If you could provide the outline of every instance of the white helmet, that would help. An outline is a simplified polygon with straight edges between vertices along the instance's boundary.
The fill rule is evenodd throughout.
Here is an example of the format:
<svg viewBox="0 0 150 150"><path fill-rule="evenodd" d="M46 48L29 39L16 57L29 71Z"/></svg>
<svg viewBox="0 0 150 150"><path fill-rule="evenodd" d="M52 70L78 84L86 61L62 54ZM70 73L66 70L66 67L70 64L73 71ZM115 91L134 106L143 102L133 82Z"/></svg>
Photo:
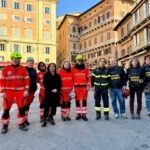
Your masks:
<svg viewBox="0 0 150 150"><path fill-rule="evenodd" d="M75 95L76 96L75 92L71 91L69 94L69 96L71 99L75 99Z"/></svg>

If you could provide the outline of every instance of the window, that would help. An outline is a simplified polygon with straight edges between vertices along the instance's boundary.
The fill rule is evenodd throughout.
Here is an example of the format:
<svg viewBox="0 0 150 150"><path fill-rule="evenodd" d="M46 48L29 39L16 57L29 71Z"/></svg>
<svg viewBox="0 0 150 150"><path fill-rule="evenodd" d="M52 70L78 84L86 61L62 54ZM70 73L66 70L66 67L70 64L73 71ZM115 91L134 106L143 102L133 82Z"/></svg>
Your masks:
<svg viewBox="0 0 150 150"><path fill-rule="evenodd" d="M18 2L14 2L13 4L13 8L16 9L20 9L20 3Z"/></svg>
<svg viewBox="0 0 150 150"><path fill-rule="evenodd" d="M4 56L0 56L0 61L4 61Z"/></svg>
<svg viewBox="0 0 150 150"><path fill-rule="evenodd" d="M91 24L93 23L89 22L89 28L93 25Z"/></svg>
<svg viewBox="0 0 150 150"><path fill-rule="evenodd" d="M48 7L44 7L44 13L49 14L50 12L50 8Z"/></svg>
<svg viewBox="0 0 150 150"><path fill-rule="evenodd" d="M25 29L25 39L30 40L32 39L32 29Z"/></svg>
<svg viewBox="0 0 150 150"><path fill-rule="evenodd" d="M140 19L140 11L138 9L133 15L133 20L134 24L135 24L139 23Z"/></svg>
<svg viewBox="0 0 150 150"><path fill-rule="evenodd" d="M138 34L137 33L134 37L134 46L138 46L140 43L140 35Z"/></svg>
<svg viewBox="0 0 150 150"><path fill-rule="evenodd" d="M20 19L20 16L16 15L12 15L12 20L17 21L21 20Z"/></svg>
<svg viewBox="0 0 150 150"><path fill-rule="evenodd" d="M49 25L50 24L50 20L48 19L44 19L43 21L45 25Z"/></svg>
<svg viewBox="0 0 150 150"><path fill-rule="evenodd" d="M82 50L82 44L80 44L80 50Z"/></svg>
<svg viewBox="0 0 150 150"><path fill-rule="evenodd" d="M97 19L94 19L94 25L98 24L97 23Z"/></svg>
<svg viewBox="0 0 150 150"><path fill-rule="evenodd" d="M107 12L107 19L111 18L110 17L110 12Z"/></svg>
<svg viewBox="0 0 150 150"><path fill-rule="evenodd" d="M131 29L131 25L129 21L127 24L127 33L129 33Z"/></svg>
<svg viewBox="0 0 150 150"><path fill-rule="evenodd" d="M130 54L132 51L132 46L129 46L127 49L127 53Z"/></svg>
<svg viewBox="0 0 150 150"><path fill-rule="evenodd" d="M124 48L121 52L121 56L125 56L125 50Z"/></svg>
<svg viewBox="0 0 150 150"><path fill-rule="evenodd" d="M45 52L46 54L50 54L50 47L45 47Z"/></svg>
<svg viewBox="0 0 150 150"><path fill-rule="evenodd" d="M20 38L20 28L16 27L13 27L12 31L13 30L12 32L13 36L13 38L19 39L17 38Z"/></svg>
<svg viewBox="0 0 150 150"><path fill-rule="evenodd" d="M33 22L33 19L30 17L24 17L24 21L27 22Z"/></svg>
<svg viewBox="0 0 150 150"><path fill-rule="evenodd" d="M110 32L107 32L107 40L110 40L111 37Z"/></svg>
<svg viewBox="0 0 150 150"><path fill-rule="evenodd" d="M121 28L121 38L124 37L124 28Z"/></svg>
<svg viewBox="0 0 150 150"><path fill-rule="evenodd" d="M27 4L26 2L25 7L25 11L32 11L32 4Z"/></svg>
<svg viewBox="0 0 150 150"><path fill-rule="evenodd" d="M7 15L3 13L0 13L0 20L6 20L7 19Z"/></svg>
<svg viewBox="0 0 150 150"><path fill-rule="evenodd" d="M72 28L72 32L75 33L76 33L76 27L74 25Z"/></svg>
<svg viewBox="0 0 150 150"><path fill-rule="evenodd" d="M5 36L6 34L6 27L5 26L1 26L0 29L0 36Z"/></svg>
<svg viewBox="0 0 150 150"><path fill-rule="evenodd" d="M86 40L84 43L84 48L86 48Z"/></svg>
<svg viewBox="0 0 150 150"><path fill-rule="evenodd" d="M14 44L14 51L19 52L19 45L18 44Z"/></svg>
<svg viewBox="0 0 150 150"><path fill-rule="evenodd" d="M91 46L91 40L89 40L89 46Z"/></svg>
<svg viewBox="0 0 150 150"><path fill-rule="evenodd" d="M73 50L76 50L76 43L73 43Z"/></svg>
<svg viewBox="0 0 150 150"><path fill-rule="evenodd" d="M150 42L150 25L147 29L147 40L149 44Z"/></svg>
<svg viewBox="0 0 150 150"><path fill-rule="evenodd" d="M100 38L101 42L103 42L103 36L102 34Z"/></svg>
<svg viewBox="0 0 150 150"><path fill-rule="evenodd" d="M105 21L105 15L104 13L102 17L103 21Z"/></svg>
<svg viewBox="0 0 150 150"><path fill-rule="evenodd" d="M5 44L1 43L0 44L0 51L4 51L5 49Z"/></svg>
<svg viewBox="0 0 150 150"><path fill-rule="evenodd" d="M101 16L98 16L98 23L102 22L101 21Z"/></svg>
<svg viewBox="0 0 150 150"><path fill-rule="evenodd" d="M145 7L146 5L146 16L147 18L150 14L150 0L147 1Z"/></svg>
<svg viewBox="0 0 150 150"><path fill-rule="evenodd" d="M94 44L97 44L97 37L95 37L94 40Z"/></svg>
<svg viewBox="0 0 150 150"><path fill-rule="evenodd" d="M7 0L0 0L0 7L4 7L3 8L7 7Z"/></svg>
<svg viewBox="0 0 150 150"><path fill-rule="evenodd" d="M32 47L30 46L25 47L27 48L26 51L28 53L30 53L32 51Z"/></svg>
<svg viewBox="0 0 150 150"><path fill-rule="evenodd" d="M46 30L45 32L44 30L44 40L46 41L50 41L50 31Z"/></svg>

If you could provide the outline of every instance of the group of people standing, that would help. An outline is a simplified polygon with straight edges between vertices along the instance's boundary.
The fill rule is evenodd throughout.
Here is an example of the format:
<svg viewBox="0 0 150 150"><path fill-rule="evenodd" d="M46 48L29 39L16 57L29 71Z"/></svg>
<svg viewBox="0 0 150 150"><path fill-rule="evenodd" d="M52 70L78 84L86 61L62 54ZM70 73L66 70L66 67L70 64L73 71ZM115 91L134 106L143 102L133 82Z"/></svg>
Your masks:
<svg viewBox="0 0 150 150"><path fill-rule="evenodd" d="M127 86L127 81L129 81L130 97L130 110L132 119L139 119L142 117L140 116L142 105L142 94L144 90L148 114L150 117L150 55L145 56L145 63L143 67L141 67L139 62L135 57L130 61L130 65L126 72L123 67L118 66L118 63L116 59L110 59L110 67L106 66L106 60L103 58L101 58L96 68L91 73L88 68L84 63L83 55L79 54L76 57L76 64L72 67L69 61L65 61L62 66L58 71L55 63L50 63L47 67L44 62L39 62L38 67L38 73L34 68L34 59L31 57L27 58L27 66L25 67L19 64L22 57L19 52L13 52L11 55L12 64L6 67L2 70L1 85L1 97L3 97L3 105L4 109L1 120L3 125L1 130L2 134L7 133L10 119L10 115L9 112L15 100L18 107L18 111L17 113L19 129L27 132L29 123L28 119L28 115L31 103L32 103L36 93L37 87L37 83L41 84L40 85L39 98L39 110L41 126L44 127L46 126L48 121L53 125L55 125L54 116L55 116L57 107L60 106L61 108L61 119L64 121L71 121L70 113L71 103L71 99L74 97L76 104L76 120L80 120L81 118L85 121L88 121L87 114L87 102L88 92L90 89L94 92L96 119L98 121L101 117L101 100L103 100L103 106L104 116L105 120L109 120L109 90L110 92L110 96L112 100L112 104L116 120L118 117L127 118L125 112L125 101L122 92ZM135 116L134 110L134 106L135 92L137 95L137 110ZM117 99L120 106L120 110L118 109L117 104Z"/></svg>

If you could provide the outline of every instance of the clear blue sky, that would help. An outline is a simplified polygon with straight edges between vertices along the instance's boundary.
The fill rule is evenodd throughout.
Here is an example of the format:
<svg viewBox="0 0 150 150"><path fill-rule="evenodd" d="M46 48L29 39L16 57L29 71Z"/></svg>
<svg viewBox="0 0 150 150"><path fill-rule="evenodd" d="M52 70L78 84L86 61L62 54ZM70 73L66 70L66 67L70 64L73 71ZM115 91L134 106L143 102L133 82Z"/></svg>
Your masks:
<svg viewBox="0 0 150 150"><path fill-rule="evenodd" d="M86 10L97 3L98 2L101 0L59 0L57 6L57 16L68 13L74 12L78 12L78 11L82 12Z"/></svg>

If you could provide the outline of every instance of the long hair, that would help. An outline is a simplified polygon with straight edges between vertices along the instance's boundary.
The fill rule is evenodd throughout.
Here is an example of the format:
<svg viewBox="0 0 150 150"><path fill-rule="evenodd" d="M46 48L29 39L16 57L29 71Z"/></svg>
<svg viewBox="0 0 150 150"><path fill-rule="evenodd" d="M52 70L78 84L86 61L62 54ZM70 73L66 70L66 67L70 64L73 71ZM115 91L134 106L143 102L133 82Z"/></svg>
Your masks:
<svg viewBox="0 0 150 150"><path fill-rule="evenodd" d="M69 69L71 69L71 63L69 61L64 61L62 64L61 68L64 69L65 69L64 66L65 63L68 62L69 64Z"/></svg>
<svg viewBox="0 0 150 150"><path fill-rule="evenodd" d="M129 69L133 67L132 62L134 60L138 61L137 62L137 66L138 68L142 66L141 65L138 59L136 58L138 57L134 57L130 60L129 65Z"/></svg>
<svg viewBox="0 0 150 150"><path fill-rule="evenodd" d="M45 67L46 68L46 67L45 63L41 61L41 62L38 63L38 70L42 71L41 70L40 66L42 63ZM45 70L46 70L47 69L45 69Z"/></svg>
<svg viewBox="0 0 150 150"><path fill-rule="evenodd" d="M51 65L54 65L55 69L55 74L56 72L56 64L54 63L50 63L47 68L47 71L50 72L50 69L49 69Z"/></svg>

